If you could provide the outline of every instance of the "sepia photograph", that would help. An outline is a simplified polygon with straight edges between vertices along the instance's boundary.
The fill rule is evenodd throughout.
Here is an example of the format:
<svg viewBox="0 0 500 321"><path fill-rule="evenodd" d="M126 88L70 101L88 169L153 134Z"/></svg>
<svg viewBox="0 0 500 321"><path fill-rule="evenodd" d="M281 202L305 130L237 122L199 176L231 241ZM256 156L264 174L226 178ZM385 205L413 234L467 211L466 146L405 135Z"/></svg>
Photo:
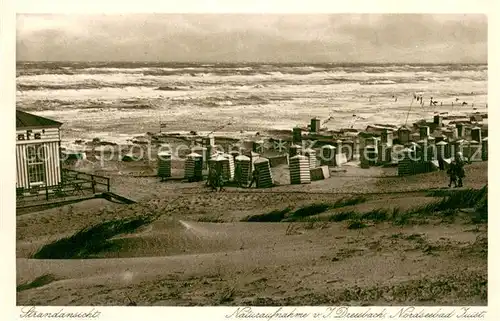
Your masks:
<svg viewBox="0 0 500 321"><path fill-rule="evenodd" d="M16 305L21 306L273 306L488 306L488 16L484 14L376 13L259 14L227 13L145 13L109 14L16 13L16 101L15 166L16 186Z"/></svg>

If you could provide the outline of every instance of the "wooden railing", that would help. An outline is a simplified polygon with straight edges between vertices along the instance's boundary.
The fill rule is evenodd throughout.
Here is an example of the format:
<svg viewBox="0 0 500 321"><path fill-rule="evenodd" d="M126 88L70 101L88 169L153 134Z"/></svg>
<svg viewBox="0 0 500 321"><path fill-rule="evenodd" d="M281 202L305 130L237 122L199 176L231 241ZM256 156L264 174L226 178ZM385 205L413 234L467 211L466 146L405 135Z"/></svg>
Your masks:
<svg viewBox="0 0 500 321"><path fill-rule="evenodd" d="M105 191L110 192L110 179L107 177L86 173L68 169L63 169L63 182L67 181L71 182L72 181L78 181L83 180L91 183L94 193L96 193L96 190L100 188L97 187L105 187Z"/></svg>
<svg viewBox="0 0 500 321"><path fill-rule="evenodd" d="M60 184L53 186L44 186L32 187L28 189L24 188L16 188L16 199L18 207L28 204L42 202L47 202L58 199L70 197L87 197L100 192L110 192L110 178L67 169L63 169L63 176Z"/></svg>

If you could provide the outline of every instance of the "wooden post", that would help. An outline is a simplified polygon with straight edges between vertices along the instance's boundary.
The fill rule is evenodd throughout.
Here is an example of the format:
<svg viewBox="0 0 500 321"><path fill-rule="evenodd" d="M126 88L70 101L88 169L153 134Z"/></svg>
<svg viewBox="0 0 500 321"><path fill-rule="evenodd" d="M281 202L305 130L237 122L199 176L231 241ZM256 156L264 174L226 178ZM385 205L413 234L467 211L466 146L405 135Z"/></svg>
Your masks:
<svg viewBox="0 0 500 321"><path fill-rule="evenodd" d="M408 119L411 109L413 103L413 99L410 104L410 107L409 107L407 115L406 114L405 126L407 125Z"/></svg>
<svg viewBox="0 0 500 321"><path fill-rule="evenodd" d="M96 193L95 188L95 180L94 175L91 174L92 190L94 195Z"/></svg>
<svg viewBox="0 0 500 321"><path fill-rule="evenodd" d="M111 179L107 178L107 192L110 192L110 180Z"/></svg>
<svg viewBox="0 0 500 321"><path fill-rule="evenodd" d="M49 200L49 196L47 195L49 194L48 191L48 187L46 183L45 185L46 198L47 202Z"/></svg>

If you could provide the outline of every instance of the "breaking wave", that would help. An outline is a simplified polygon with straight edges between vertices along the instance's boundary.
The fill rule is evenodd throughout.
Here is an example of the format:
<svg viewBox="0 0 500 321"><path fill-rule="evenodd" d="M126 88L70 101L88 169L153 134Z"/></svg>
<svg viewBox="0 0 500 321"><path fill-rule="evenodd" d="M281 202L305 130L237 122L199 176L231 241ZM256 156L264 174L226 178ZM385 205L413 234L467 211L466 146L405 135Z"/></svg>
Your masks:
<svg viewBox="0 0 500 321"><path fill-rule="evenodd" d="M446 111L454 112L450 104L457 99L468 102L471 109L486 110L487 97L487 65L331 64L300 64L140 63L112 62L95 63L73 62L18 62L17 67L17 108L30 110L66 123L66 135L78 138L82 135L94 136L96 132L107 132L118 135L131 132L139 133L157 129L160 116L167 121L169 130L205 130L209 132L223 119L235 118L236 122L231 130L290 129L293 125L309 123L311 114L326 119L333 113L337 120L327 125L338 128L351 127L353 113L360 117L355 126L365 126L381 119L387 122L396 124L407 117L408 107L415 93L442 102ZM409 119L426 117L432 111L427 106L413 109Z"/></svg>

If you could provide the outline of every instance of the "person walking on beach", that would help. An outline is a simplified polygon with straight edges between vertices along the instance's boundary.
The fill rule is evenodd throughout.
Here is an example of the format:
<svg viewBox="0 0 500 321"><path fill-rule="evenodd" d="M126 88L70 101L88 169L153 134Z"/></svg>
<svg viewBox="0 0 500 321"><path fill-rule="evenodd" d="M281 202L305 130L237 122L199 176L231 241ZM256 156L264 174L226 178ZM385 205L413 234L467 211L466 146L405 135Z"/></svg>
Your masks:
<svg viewBox="0 0 500 321"><path fill-rule="evenodd" d="M218 174L218 181L219 191L223 191L224 189L224 185L225 181L223 176L222 171Z"/></svg>
<svg viewBox="0 0 500 321"><path fill-rule="evenodd" d="M259 183L258 185L258 180L259 172L257 168L256 167L252 173L252 179L249 186L247 187L251 188L254 182L256 183L256 187L258 187Z"/></svg>
<svg viewBox="0 0 500 321"><path fill-rule="evenodd" d="M217 191L217 176L216 169L212 168L209 170L208 185L211 187L212 191Z"/></svg>

